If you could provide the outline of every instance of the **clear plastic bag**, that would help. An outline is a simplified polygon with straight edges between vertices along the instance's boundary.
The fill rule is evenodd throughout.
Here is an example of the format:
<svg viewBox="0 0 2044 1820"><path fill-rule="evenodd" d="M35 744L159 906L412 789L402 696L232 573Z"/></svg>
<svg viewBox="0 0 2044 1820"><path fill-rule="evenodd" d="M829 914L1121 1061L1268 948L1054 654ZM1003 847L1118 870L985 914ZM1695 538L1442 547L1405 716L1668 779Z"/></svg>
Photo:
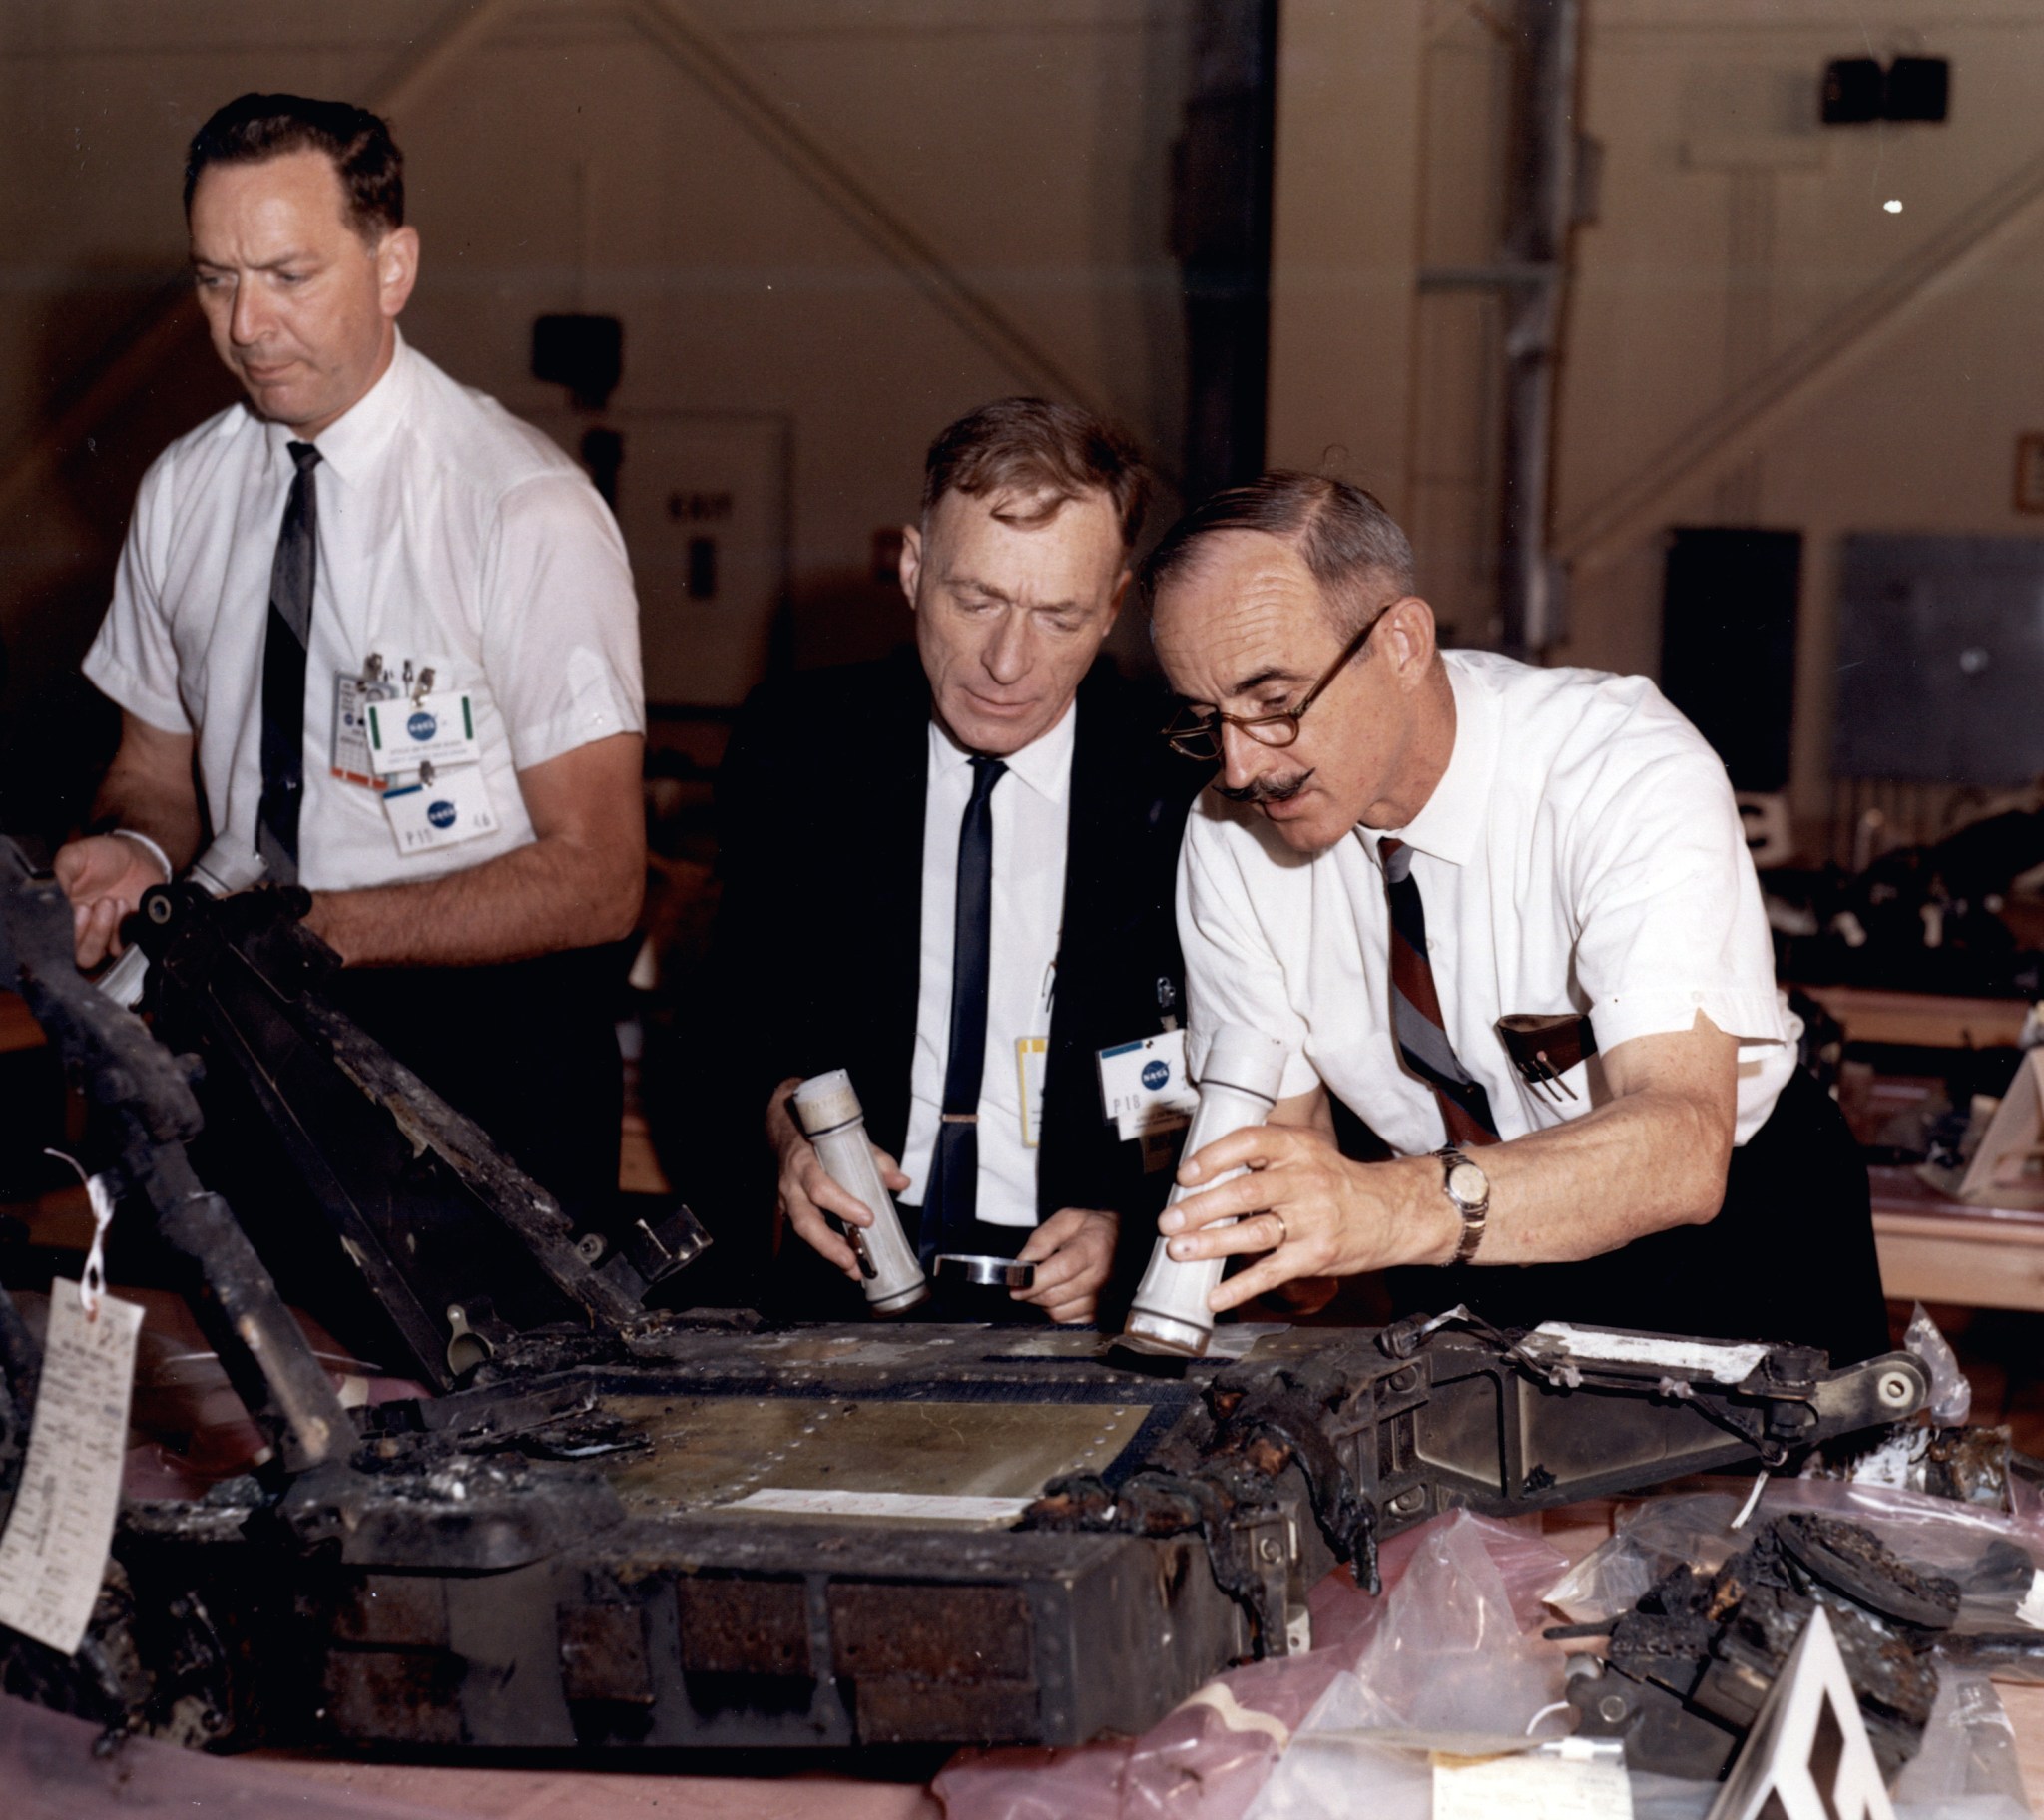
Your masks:
<svg viewBox="0 0 2044 1820"><path fill-rule="evenodd" d="M1542 1593L1566 1559L1541 1539L1537 1520L1503 1523L1461 1515L1396 1536L1383 1549L1380 1566L1386 1592L1373 1599L1343 1570L1324 1579L1311 1595L1314 1647L1305 1655L1250 1664L1216 1678L1139 1739L1102 1742L1074 1750L1009 1749L961 1751L933 1784L951 1820L1237 1820L1249 1810L1288 1742L1379 1647L1385 1684L1416 1689L1422 1709L1435 1711L1439 1700L1421 1684L1444 1660L1426 1632L1439 1620L1460 1641L1450 1669L1468 1666L1468 1650L1517 1644L1521 1630L1541 1623ZM1483 1591L1467 1595L1453 1584L1464 1567L1478 1576Z"/></svg>
<svg viewBox="0 0 2044 1820"><path fill-rule="evenodd" d="M1762 1500L1740 1533L1729 1528L1745 1500L1735 1492L1684 1493L1619 1508L1613 1536L1572 1568L1547 1592L1547 1601L1572 1622L1601 1622L1631 1608L1645 1591L1676 1565L1687 1560L1712 1573L1769 1519L1795 1510L1811 1511L1861 1524L1904 1560L1956 1579L1961 1587L1960 1630L2010 1630L2028 1623L2017 1615L2044 1556L2044 1524L2037 1519L1879 1485L1778 1477L1769 1480Z"/></svg>
<svg viewBox="0 0 2044 1820"><path fill-rule="evenodd" d="M1904 1340L1905 1348L1919 1359L1930 1375L1930 1420L1939 1427L1963 1427L1969 1419L1973 1400L1972 1386L1960 1367L1955 1352L1919 1301L1914 1306Z"/></svg>
<svg viewBox="0 0 2044 1820"><path fill-rule="evenodd" d="M1419 1732L1477 1752L1484 1743L1560 1734L1563 1652L1539 1634L1539 1612L1516 1601L1480 1519L1460 1518L1430 1529L1354 1670L1335 1676L1250 1811L1250 1820L1303 1820L1351 1810L1359 1783L1368 1786L1370 1820L1428 1820L1433 1792L1427 1750L1399 1744L1397 1733Z"/></svg>
<svg viewBox="0 0 2044 1820"><path fill-rule="evenodd" d="M11 1820L102 1820L106 1815L164 1816L166 1820L270 1820L285 1814L292 1820L455 1820L455 1810L373 1795L347 1786L333 1787L284 1765L244 1757L226 1758L148 1738L130 1738L106 1756L94 1751L101 1729L87 1720L51 1711L14 1696L0 1695L0 1810Z"/></svg>
<svg viewBox="0 0 2044 1820"><path fill-rule="evenodd" d="M2009 1630L2031 1576L2022 1569L2044 1552L2036 1524L1976 1507L1880 1486L1786 1478L1772 1480L1742 1532L1729 1528L1746 1500L1736 1492L1679 1494L1620 1509L1613 1537L1568 1571L1549 1592L1547 1599L1573 1622L1601 1622L1633 1606L1642 1592L1683 1561L1713 1573L1769 1519L1790 1510L1810 1510L1864 1525L1904 1560L1954 1577L1961 1586L1959 1628ZM1901 1772L1893 1791L1898 1820L2011 1820L2027 1812L2011 1724L1986 1674L1940 1662L1938 1697L1918 1750ZM1635 1776L1635 1820L1701 1820L1718 1785Z"/></svg>

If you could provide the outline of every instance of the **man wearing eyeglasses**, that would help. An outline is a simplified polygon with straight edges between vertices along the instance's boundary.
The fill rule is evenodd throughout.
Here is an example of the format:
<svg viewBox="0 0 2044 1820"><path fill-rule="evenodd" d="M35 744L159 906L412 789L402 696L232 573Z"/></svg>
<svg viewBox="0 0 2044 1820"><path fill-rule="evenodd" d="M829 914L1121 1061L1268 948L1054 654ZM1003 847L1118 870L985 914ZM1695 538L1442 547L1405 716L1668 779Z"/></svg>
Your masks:
<svg viewBox="0 0 2044 1820"><path fill-rule="evenodd" d="M1089 1321L1111 1274L1122 1217L1139 1260L1169 1180L1107 1115L1097 1056L1175 1027L1182 988L1171 897L1180 829L1197 784L1156 740L1163 694L1125 682L1099 655L1126 593L1149 480L1136 449L1114 428L1071 406L1021 397L992 403L950 425L928 448L920 520L905 529L900 575L916 647L887 660L776 679L750 701L719 774L722 904L714 967L730 999L712 1104L730 1111L702 1147L732 1152L765 1124L771 1175L689 1185L695 1204L726 1215L727 1256L764 1231L769 1201L781 1241L764 1292L771 1304L805 1313L850 1312L859 1294L814 1266L860 1280L842 1223L865 1225L871 1213L826 1174L786 1105L800 1079L835 1067L848 1070L885 1177L927 1268L939 1253L1014 1257L1035 1266L1030 1286L987 1293L975 1313Z"/></svg>
<svg viewBox="0 0 2044 1820"><path fill-rule="evenodd" d="M1293 1050L1273 1125L1212 1143L1181 1167L1192 1193L1161 1220L1175 1256L1260 1255L1214 1293L1218 1311L1294 1280L1384 1270L1400 1312L1467 1307L1500 1327L1556 1320L1823 1346L1840 1363L1887 1346L1864 1169L1836 1108L1795 1065L1796 1025L1777 990L1762 897L1721 761L1648 681L1439 650L1403 534L1368 493L1316 476L1280 472L1217 496L1176 526L1148 563L1156 646L1170 681L1191 705L1166 733L1180 752L1220 760L1219 777L1190 817L1178 884L1195 1070L1217 1025L1248 1024Z"/></svg>

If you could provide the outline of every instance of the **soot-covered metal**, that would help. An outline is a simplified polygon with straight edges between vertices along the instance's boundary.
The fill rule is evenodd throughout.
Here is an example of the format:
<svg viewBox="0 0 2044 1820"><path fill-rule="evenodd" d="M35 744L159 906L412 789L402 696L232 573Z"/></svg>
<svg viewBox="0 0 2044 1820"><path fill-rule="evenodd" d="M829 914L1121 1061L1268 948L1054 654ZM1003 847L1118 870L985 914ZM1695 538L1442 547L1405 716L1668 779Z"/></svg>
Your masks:
<svg viewBox="0 0 2044 1820"><path fill-rule="evenodd" d="M982 1326L767 1326L752 1313L650 1311L644 1289L702 1243L681 1212L623 1248L588 1241L486 1138L319 1000L330 957L298 924L287 892L213 903L188 892L151 894L141 929L156 966L155 1026L217 1069L258 1078L291 1159L434 1396L345 1411L227 1204L199 1185L183 1146L199 1128L188 1064L78 979L61 891L0 842L0 960L102 1111L99 1160L193 1262L208 1330L271 1449L262 1468L196 1497L128 1503L88 1646L72 1659L0 1632L4 1684L107 1723L219 1746L287 1741L479 1747L1072 1743L1149 1726L1223 1666L1307 1645L1306 1589L1340 1561L1371 1585L1378 1541L1447 1508L1513 1513L1763 1459L1914 1413L1927 1395L1923 1367L1902 1353L1833 1373L1815 1351L1553 1328L1498 1334L1457 1311L1388 1329L1265 1329L1242 1354L1154 1376L1088 1330ZM0 1295L9 1409L0 1436L0 1512L17 1480L33 1345Z"/></svg>

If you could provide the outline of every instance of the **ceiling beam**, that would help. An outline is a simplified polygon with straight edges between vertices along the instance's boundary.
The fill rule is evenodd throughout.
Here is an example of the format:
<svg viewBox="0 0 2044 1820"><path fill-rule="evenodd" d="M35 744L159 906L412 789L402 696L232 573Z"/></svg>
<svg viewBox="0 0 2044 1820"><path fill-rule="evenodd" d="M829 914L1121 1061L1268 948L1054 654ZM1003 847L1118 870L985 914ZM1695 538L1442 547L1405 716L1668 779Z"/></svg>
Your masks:
<svg viewBox="0 0 2044 1820"><path fill-rule="evenodd" d="M1774 435L1829 388L1863 365L1947 298L1971 284L2044 217L2044 157L2025 164L1959 214L1870 285L1689 424L1599 500L1569 518L1556 532L1556 553L1579 579L1612 566L1644 535L1661 529L1676 498L1708 482L1718 469L1753 458Z"/></svg>
<svg viewBox="0 0 2044 1820"><path fill-rule="evenodd" d="M775 158L838 216L873 249L910 279L933 306L1021 382L1106 415L1105 403L1036 337L979 288L856 170L850 157L819 128L781 99L754 69L742 50L710 23L690 0L633 0L629 10L649 38L695 78Z"/></svg>

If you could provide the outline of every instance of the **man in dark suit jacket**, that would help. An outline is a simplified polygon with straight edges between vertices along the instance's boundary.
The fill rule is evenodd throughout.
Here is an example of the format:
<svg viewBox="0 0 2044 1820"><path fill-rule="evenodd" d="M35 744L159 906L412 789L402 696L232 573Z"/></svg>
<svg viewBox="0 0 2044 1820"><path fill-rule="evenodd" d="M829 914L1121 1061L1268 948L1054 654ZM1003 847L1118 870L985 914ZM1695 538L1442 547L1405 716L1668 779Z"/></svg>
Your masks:
<svg viewBox="0 0 2044 1820"><path fill-rule="evenodd" d="M1140 1142L1122 1140L1102 1102L1097 1052L1174 1027L1183 988L1173 912L1174 867L1187 804L1199 781L1159 760L1162 695L1124 682L1098 653L1129 584L1128 549L1139 529L1148 477L1120 433L1071 408L1016 398L977 411L940 435L927 458L922 521L905 531L901 581L915 620L916 654L783 679L757 691L732 739L718 785L724 894L712 973L729 1006L720 1028L727 1146L766 1124L776 1215L820 1258L857 1282L853 1252L824 1216L864 1224L868 1213L825 1174L784 1104L799 1079L833 1068L848 1069L886 1179L924 1256L968 1245L1036 1263L1035 1286L1014 1294L1060 1322L1093 1319L1117 1252L1147 1254L1169 1170L1145 1171ZM773 1271L783 1304L856 1306L844 1289L818 1299L800 1246L782 1245ZM968 936L958 898L970 903L974 814L990 847L990 938ZM977 952L984 1054L976 1078L952 1057L952 1032L966 1029ZM720 1223L766 1225L768 1195L758 1176ZM1040 1099L1026 1086L1017 1046L1043 1038Z"/></svg>

